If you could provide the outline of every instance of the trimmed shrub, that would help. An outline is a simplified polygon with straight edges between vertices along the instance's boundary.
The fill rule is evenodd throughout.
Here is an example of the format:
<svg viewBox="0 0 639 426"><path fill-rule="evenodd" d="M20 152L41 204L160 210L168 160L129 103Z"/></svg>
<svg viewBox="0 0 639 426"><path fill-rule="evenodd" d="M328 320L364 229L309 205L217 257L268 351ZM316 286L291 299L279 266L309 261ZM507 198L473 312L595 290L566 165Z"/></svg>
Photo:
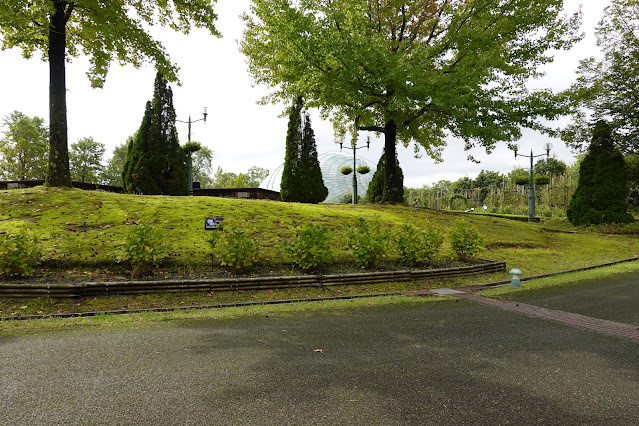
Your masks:
<svg viewBox="0 0 639 426"><path fill-rule="evenodd" d="M454 257L461 261L468 261L474 259L483 249L483 240L479 233L478 229L474 225L463 219L457 219L450 228L448 238Z"/></svg>
<svg viewBox="0 0 639 426"><path fill-rule="evenodd" d="M348 175L352 173L353 172L353 168L349 166L344 166L340 168L340 173L344 175Z"/></svg>
<svg viewBox="0 0 639 426"><path fill-rule="evenodd" d="M337 203L346 204L351 204L352 202L352 190L341 195L337 201ZM367 202L367 200L361 196L359 194L357 197L357 203L359 204Z"/></svg>
<svg viewBox="0 0 639 426"><path fill-rule="evenodd" d="M300 225L294 221L296 236L290 241L285 243L284 248L286 254L290 261L303 270L314 270L320 265L330 260L331 256L331 245L333 234L325 225L308 222Z"/></svg>
<svg viewBox="0 0 639 426"><path fill-rule="evenodd" d="M356 168L358 174L368 174L370 171L370 167L366 165L361 165Z"/></svg>
<svg viewBox="0 0 639 426"><path fill-rule="evenodd" d="M9 277L22 277L31 275L33 271L41 262L42 258L42 254L39 248L37 238L29 236L23 232L18 234L0 234L0 274Z"/></svg>
<svg viewBox="0 0 639 426"><path fill-rule="evenodd" d="M551 179L550 176L546 175L535 175L533 181L535 185L539 185L541 186L550 184Z"/></svg>
<svg viewBox="0 0 639 426"><path fill-rule="evenodd" d="M360 217L348 227L346 231L348 250L355 258L356 263L358 267L371 269L376 266L380 258L385 258L390 247L390 241L391 231L388 229L383 229L380 220L368 221Z"/></svg>
<svg viewBox="0 0 639 426"><path fill-rule="evenodd" d="M432 262L439 252L444 240L443 231L439 228L419 229L411 224L404 224L395 235L395 240L400 256L401 263L413 266L422 265Z"/></svg>
<svg viewBox="0 0 639 426"><path fill-rule="evenodd" d="M577 187L568 205L567 216L572 225L596 225L610 223L631 223L634 219L628 213L628 207L627 197L629 192L627 178L627 173L623 156L614 145L610 127L606 122L600 121L595 124L593 131L592 142L585 157L581 162Z"/></svg>
<svg viewBox="0 0 639 426"><path fill-rule="evenodd" d="M378 162L376 170L368 187L366 195L367 200L372 203L379 202L400 203L404 203L403 192L398 192L397 188L403 188L403 173L397 157L397 150L395 153L395 173L386 180L386 155L384 150ZM385 188L385 180L387 187Z"/></svg>
<svg viewBox="0 0 639 426"><path fill-rule="evenodd" d="M255 229L246 221L234 219L225 220L221 230L212 232L209 242L211 245L214 262L218 263L221 266L226 266L230 267L237 272L246 267L250 267L257 261L259 248L257 241L253 236Z"/></svg>
<svg viewBox="0 0 639 426"><path fill-rule="evenodd" d="M133 268L133 275L138 276L145 276L149 274L152 266L157 266L160 261L167 256L166 246L164 244L164 234L157 228L148 223L140 222L137 224L129 227L124 243L120 245L120 253L117 261L126 261L130 262Z"/></svg>

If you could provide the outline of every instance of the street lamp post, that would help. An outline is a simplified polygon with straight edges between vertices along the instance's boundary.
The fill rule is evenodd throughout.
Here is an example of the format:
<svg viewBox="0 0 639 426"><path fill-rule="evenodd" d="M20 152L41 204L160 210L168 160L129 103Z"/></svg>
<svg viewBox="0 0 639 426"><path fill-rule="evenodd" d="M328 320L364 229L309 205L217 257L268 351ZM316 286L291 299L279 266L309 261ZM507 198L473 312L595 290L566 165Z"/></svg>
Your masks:
<svg viewBox="0 0 639 426"><path fill-rule="evenodd" d="M518 154L519 147L518 143L513 145L515 155L515 159L518 156L528 158L530 158L530 174L529 187L528 218L528 222L535 222L535 193L533 172L534 168L533 163L533 159L545 155L549 157L552 147L552 143L546 143L544 147L546 154L533 155L532 148L530 155Z"/></svg>
<svg viewBox="0 0 639 426"><path fill-rule="evenodd" d="M357 183L356 160L356 149L365 147L363 145L358 147L354 143L349 147L345 148L353 150L353 185L352 204L354 205L358 204L357 199ZM340 151L344 148L343 144L344 140L343 136L339 137ZM368 150L370 147L370 136L367 136L366 146Z"/></svg>
<svg viewBox="0 0 639 426"><path fill-rule="evenodd" d="M187 162L186 166L187 172L187 191L188 195L193 195L192 174L192 153L188 151L187 156ZM191 120L191 116L189 113L188 121L178 120L176 118L176 122L187 123L188 125L188 142L191 142L191 125L196 122L203 121L206 123L207 113L207 107L204 107L203 118L195 120Z"/></svg>

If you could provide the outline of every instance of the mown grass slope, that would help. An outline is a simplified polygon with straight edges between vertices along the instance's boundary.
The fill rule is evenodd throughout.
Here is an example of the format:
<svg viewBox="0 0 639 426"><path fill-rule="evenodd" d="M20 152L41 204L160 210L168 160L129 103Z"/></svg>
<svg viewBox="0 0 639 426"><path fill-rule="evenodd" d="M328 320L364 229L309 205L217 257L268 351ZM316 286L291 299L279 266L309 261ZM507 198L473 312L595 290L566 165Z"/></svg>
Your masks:
<svg viewBox="0 0 639 426"><path fill-rule="evenodd" d="M289 268L284 259L282 243L292 237L292 222L318 221L336 230L334 246L337 264L348 265L352 260L346 249L344 229L358 217L377 218L387 226L394 227L407 222L419 226L435 225L446 230L459 215L446 212L402 206L324 204L312 205L255 200L245 200L203 197L135 196L83 190L38 187L30 189L0 191L0 232L14 232L23 230L38 237L47 256L46 269L67 270L98 277L124 267L116 265L118 247L130 226L140 220L152 223L162 229L172 256L163 268L202 274L211 272L211 254L207 240L211 231L204 231L204 218L214 216L251 220L261 245L260 264L254 272ZM639 253L639 238L631 236L605 235L578 230L552 229L541 224L533 224L491 217L464 215L465 219L477 226L486 243L482 258L506 261L508 268L517 266L528 275L562 270L633 257Z"/></svg>

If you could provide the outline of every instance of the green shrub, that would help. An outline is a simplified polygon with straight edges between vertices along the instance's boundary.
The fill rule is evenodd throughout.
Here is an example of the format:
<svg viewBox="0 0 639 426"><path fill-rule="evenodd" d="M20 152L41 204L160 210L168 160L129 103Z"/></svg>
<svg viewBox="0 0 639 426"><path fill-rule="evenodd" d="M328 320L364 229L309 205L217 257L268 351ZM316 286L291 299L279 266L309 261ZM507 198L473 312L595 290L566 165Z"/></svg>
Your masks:
<svg viewBox="0 0 639 426"><path fill-rule="evenodd" d="M615 223L625 224L633 222L634 218L628 213L629 206L627 200L629 192L627 171L625 167L624 157L615 144L613 134L609 125L603 121L597 121L592 131L592 141L585 156L580 164L577 187L568 205L567 216L572 225L577 226L597 225Z"/></svg>
<svg viewBox="0 0 639 426"><path fill-rule="evenodd" d="M535 185L539 185L541 186L550 184L551 179L550 176L546 175L535 175L534 178L534 183Z"/></svg>
<svg viewBox="0 0 639 426"><path fill-rule="evenodd" d="M315 269L320 265L330 260L331 254L331 249L332 233L325 225L308 222L301 225L294 222L296 236L290 241L285 243L284 248L286 254L289 260L305 271Z"/></svg>
<svg viewBox="0 0 639 426"><path fill-rule="evenodd" d="M639 234L639 222L633 222L625 225L624 224L623 231L624 234L635 235Z"/></svg>
<svg viewBox="0 0 639 426"><path fill-rule="evenodd" d="M352 202L352 191L348 191L350 192L345 193L338 199L337 203L346 204L351 204ZM357 202L358 204L365 203L366 199L361 197L359 194L357 197Z"/></svg>
<svg viewBox="0 0 639 426"><path fill-rule="evenodd" d="M362 268L374 268L380 258L386 257L390 244L390 237L391 233L389 229L383 229L379 220L375 220L369 222L359 216L356 222L348 227L346 232L348 249L354 256L357 265Z"/></svg>
<svg viewBox="0 0 639 426"><path fill-rule="evenodd" d="M353 172L353 168L349 166L344 166L340 168L340 173L344 175L348 175L352 173Z"/></svg>
<svg viewBox="0 0 639 426"><path fill-rule="evenodd" d="M222 229L212 232L210 242L212 248L213 258L220 266L227 266L232 268L237 272L244 268L252 265L257 261L259 248L257 241L253 236L255 229L246 221L233 219L229 219L224 221Z"/></svg>
<svg viewBox="0 0 639 426"><path fill-rule="evenodd" d="M21 277L30 275L33 271L41 262L42 254L39 248L37 238L28 236L23 232L19 234L0 234L0 275L4 275L10 277Z"/></svg>
<svg viewBox="0 0 639 426"><path fill-rule="evenodd" d="M358 174L368 174L370 171L370 167L366 165L361 165L356 168Z"/></svg>
<svg viewBox="0 0 639 426"><path fill-rule="evenodd" d="M145 276L149 274L152 266L157 266L158 262L167 256L167 251L164 242L164 234L157 228L148 223L140 222L138 224L129 227L124 243L120 245L120 253L117 261L129 261L133 268L133 274L136 276Z"/></svg>
<svg viewBox="0 0 639 426"><path fill-rule="evenodd" d="M514 179L516 185L529 185L530 179L530 177L525 175L519 175L521 176L516 176Z"/></svg>
<svg viewBox="0 0 639 426"><path fill-rule="evenodd" d="M482 249L483 240L475 226L463 219L457 219L453 224L449 230L448 239L455 258L462 261L467 261L473 259Z"/></svg>
<svg viewBox="0 0 639 426"><path fill-rule="evenodd" d="M404 264L414 266L426 264L432 262L440 250L444 240L443 234L440 228L419 229L409 224L405 224L396 232L395 239L400 256L400 261Z"/></svg>

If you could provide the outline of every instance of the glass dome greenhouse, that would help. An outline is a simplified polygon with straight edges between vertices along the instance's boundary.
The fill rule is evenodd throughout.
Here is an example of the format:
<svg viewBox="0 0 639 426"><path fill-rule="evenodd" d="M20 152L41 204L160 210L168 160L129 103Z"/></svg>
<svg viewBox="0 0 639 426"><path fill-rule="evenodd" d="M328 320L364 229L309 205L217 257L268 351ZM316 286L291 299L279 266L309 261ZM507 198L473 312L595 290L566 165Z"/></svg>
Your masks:
<svg viewBox="0 0 639 426"><path fill-rule="evenodd" d="M345 194L352 193L352 184L353 186L352 174L347 175L343 175L340 170L344 166L353 166L353 158L351 150L347 152L330 152L318 154L318 161L319 161L324 183L328 190L328 195L324 202L330 203L339 202ZM376 165L362 157L356 155L356 161L357 167L367 165L371 170L366 174L357 174L358 196L365 197L369 185L376 170ZM267 189L279 192L283 168L283 163L264 179L260 185L261 188Z"/></svg>

